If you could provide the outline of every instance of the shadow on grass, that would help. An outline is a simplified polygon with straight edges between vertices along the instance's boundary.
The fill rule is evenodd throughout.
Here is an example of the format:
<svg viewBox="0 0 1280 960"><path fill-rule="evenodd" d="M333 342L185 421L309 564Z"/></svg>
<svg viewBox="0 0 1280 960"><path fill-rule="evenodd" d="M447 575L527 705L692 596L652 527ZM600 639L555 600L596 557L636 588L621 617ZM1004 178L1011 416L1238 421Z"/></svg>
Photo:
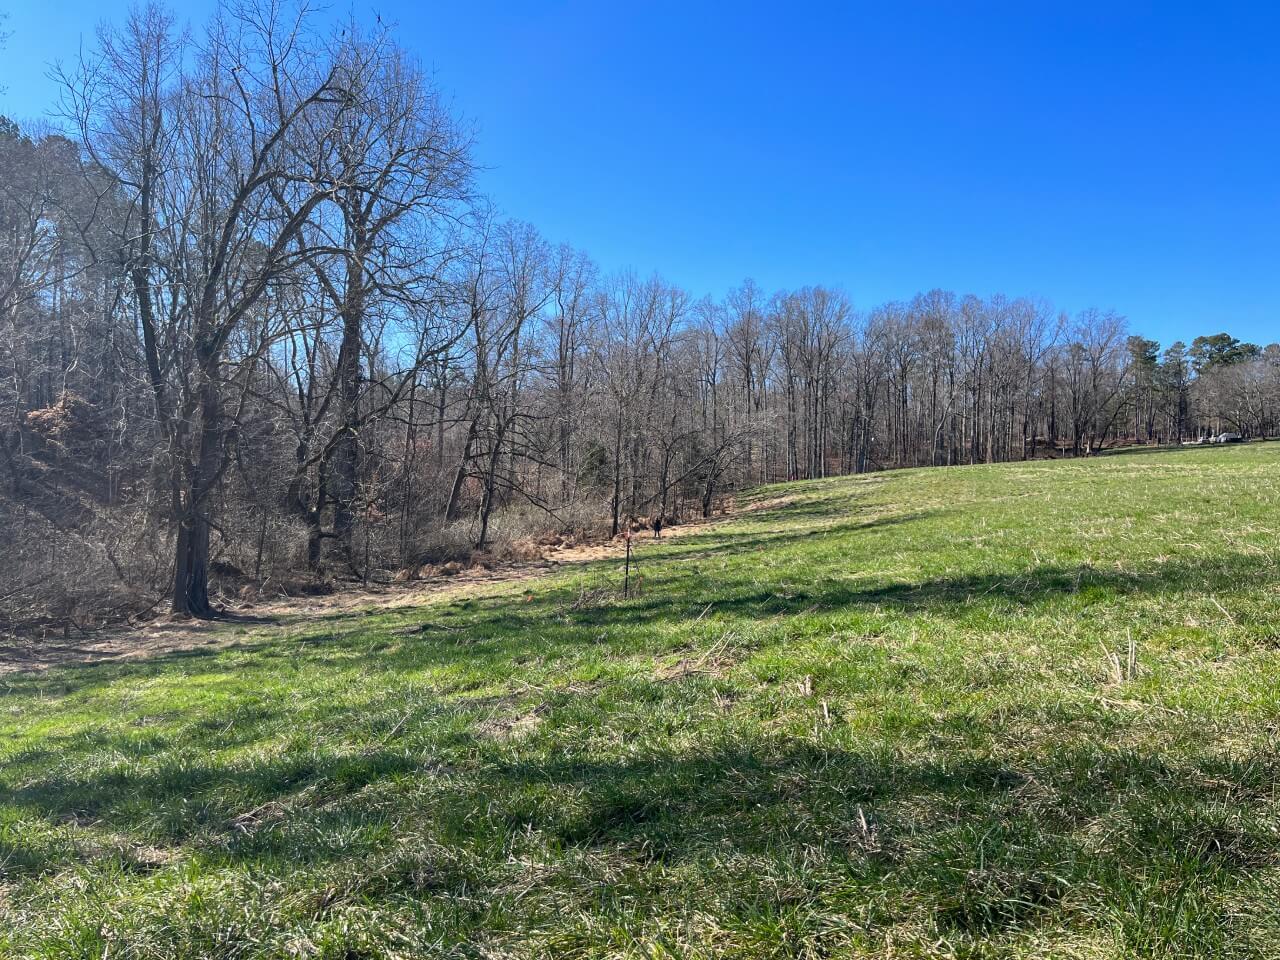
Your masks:
<svg viewBox="0 0 1280 960"><path fill-rule="evenodd" d="M308 749L235 768L180 757L157 767L67 778L54 773L23 787L0 790L0 805L51 821L91 822L158 842L194 846L206 865L251 866L259 876L387 855L422 839L460 852L455 861L470 862L521 837L536 837L553 850L594 851L642 870L658 864L692 869L724 886L719 895L746 904L759 897L818 903L850 889L873 891L871 919L890 924L907 903L943 928L974 936L1015 932L1055 918L1119 924L1128 938L1161 937L1151 915L1163 913L1167 938L1189 936L1184 914L1194 912L1194 935L1206 950L1229 936L1230 919L1220 908L1220 895L1256 871L1280 865L1267 820L1248 813L1271 797L1280 779L1280 761L1271 753L1233 760L1202 756L1169 762L1159 755L1097 746L1063 746L1048 752L911 756L883 746L862 752L780 737L745 737L679 751L651 747L624 757L604 757L556 746L554 729L513 747L460 727L452 733L455 763L427 762L420 751L392 741L351 756ZM38 851L7 839L0 846L1 876L32 875L84 857L76 849ZM421 882L421 870L396 877L370 870L371 889L351 888L351 897L381 896ZM454 879L475 896L501 879L469 872Z"/></svg>
<svg viewBox="0 0 1280 960"><path fill-rule="evenodd" d="M1277 581L1277 557L1259 553L1221 553L1211 560L1179 559L1126 568L1046 564L1006 573L971 573L907 582L825 577L765 590L741 570L720 576L704 571L685 573L679 562L763 550L780 551L809 539L809 532L758 536L707 545L686 543L661 555L661 566L637 568L645 578L643 595L625 600L617 596L613 560L583 566L586 577L575 582L543 582L528 601L503 594L365 614L345 612L307 620L318 627L290 635L266 635L237 641L226 647L200 647L139 660L73 666L43 675L11 675L4 680L10 690L38 689L47 695L83 692L122 680L141 681L174 671L220 674L243 670L248 656L259 666L316 669L358 663L364 677L454 666L473 676L509 671L528 661L550 662L592 650L604 657L670 653L670 637L661 628L687 621L726 631L738 623L753 625L772 619L803 615L833 618L860 611L898 612L960 622L975 615L1034 616L1059 607L1064 615L1083 617L1134 595L1160 598L1172 609L1192 599L1269 587ZM913 521L912 515L854 524L858 530Z"/></svg>
<svg viewBox="0 0 1280 960"><path fill-rule="evenodd" d="M342 895L355 899L445 892L503 897L522 861L510 852L525 837L543 857L573 852L651 874L650 894L670 866L694 872L697 896L717 897L721 910L810 905L892 926L904 911L975 939L1055 923L1115 927L1131 953L1220 956L1232 933L1226 893L1259 871L1280 867L1267 810L1280 786L1280 762L1272 751L1226 760L1201 743L1139 752L1102 742L1084 705L1041 718L1037 743L1011 742L995 720L966 718L965 748L904 751L868 738L825 742L767 734L769 717L738 730L710 722L693 744L663 728L664 696L713 699L701 676L489 695L518 688L523 663L567 664L588 649L603 663L672 652L672 643L699 645L777 617L885 610L955 621L982 610L1002 616L1060 606L1073 617L1138 594L1177 604L1208 594L1253 590L1275 582L1275 557L1240 553L1115 569L1054 563L998 574L976 572L904 582L846 575L833 562L772 591L758 585L759 562L790 562L816 533L867 534L922 522L926 511L857 520L857 498L788 504L744 518L742 532L697 533L655 545L642 598L616 598L616 560L583 565L575 579L541 581L527 603L513 593L432 603L428 608L316 618L301 635L251 637L234 645L4 680L14 694L91 695L99 688L180 675L193 694L207 681L238 680L224 708L177 706L152 730L126 711L109 725L41 739L8 757L0 782L0 882L115 859L122 870L164 869L65 838L58 824L198 855L202 870L236 867L287 885L304 866L364 865L416 843L446 848L467 868L435 873L414 862L366 871ZM519 738L493 732L491 718L529 712L532 700L540 720ZM330 669L339 683L298 692L289 688L292 671L323 679ZM767 529L775 522L832 521L821 529ZM683 563L737 558L735 570ZM555 869L566 873L582 860L567 856ZM404 678L430 671L420 689Z"/></svg>
<svg viewBox="0 0 1280 960"><path fill-rule="evenodd" d="M1003 613L1019 609L1035 611L1053 603L1067 603L1084 616L1090 607L1137 595L1164 597L1173 605L1185 599L1264 586L1276 582L1277 558L1255 554L1232 553L1211 561L1174 560L1128 569L1081 564L1071 565L1045 564L1010 573L973 573L908 582L877 583L871 576L865 586L847 579L818 578L806 585L789 585L785 591L753 588L742 583L708 584L709 592L688 601L709 615L748 619L805 614L832 614L861 609L882 609L949 618L982 609ZM661 596L661 581L654 581L649 596L623 604L602 604L578 612L574 622L592 627L684 619L690 607L672 604ZM774 545L795 538L784 536L761 541Z"/></svg>
<svg viewBox="0 0 1280 960"><path fill-rule="evenodd" d="M1275 577L1269 557L1233 554L1211 565L1172 561L1129 572L1080 566L1040 566L1013 576L970 575L860 588L841 581L817 582L785 596L741 586L735 593L711 584L676 608L655 596L627 602L593 600L576 608L573 586L517 607L507 598L459 602L424 623L420 610L380 618L375 641L359 630L323 632L279 644L265 639L234 653L256 665L324 670L327 657L361 660L360 676L381 698L335 703L289 736L293 707L285 695L239 706L230 717L201 717L164 731L105 729L53 737L8 758L0 805L6 816L103 828L111 834L198 852L205 864L250 868L259 875L387 861L348 891L352 897L481 893L504 886L500 868L461 868L529 836L555 851L589 851L645 869L695 870L734 910L826 902L841 889L876 923L891 924L908 908L943 930L976 938L1019 934L1047 923L1107 926L1134 952L1224 955L1235 922L1222 907L1231 889L1280 864L1266 810L1280 783L1280 761L1273 752L1223 759L1206 745L1175 757L1080 741L1077 710L1052 721L1040 745L1010 744L986 721L972 721L967 740L987 747L912 755L878 744L863 750L747 731L676 750L661 736L647 736L619 756L576 745L587 731L638 709L662 712L651 688L679 691L701 679L538 693L543 725L512 743L484 731L494 712L517 713L528 698L463 694L474 676L512 675L527 658L557 659L593 644L607 658L644 653L645 625L686 618L706 600L719 628L778 614L878 607L948 616L979 606L1036 605L1067 598L1087 606L1138 593L1178 598L1248 588ZM33 876L94 860L95 854L44 833L0 834L0 879ZM246 668L199 651L110 669L141 680L181 663L214 673ZM462 670L456 691L438 688L411 700L395 676L402 672L443 666ZM395 852L411 840L447 848L452 872L433 872ZM598 639L621 624L634 628L622 639ZM307 729L338 735L335 743L307 739ZM151 870L113 853L119 870Z"/></svg>

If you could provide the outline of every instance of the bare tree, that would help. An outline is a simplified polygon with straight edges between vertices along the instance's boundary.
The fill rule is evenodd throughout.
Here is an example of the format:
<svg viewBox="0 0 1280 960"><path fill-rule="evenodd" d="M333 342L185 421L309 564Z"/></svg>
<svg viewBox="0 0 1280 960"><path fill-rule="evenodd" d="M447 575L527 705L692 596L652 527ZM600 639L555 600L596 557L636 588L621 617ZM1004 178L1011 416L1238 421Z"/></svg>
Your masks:
<svg viewBox="0 0 1280 960"><path fill-rule="evenodd" d="M63 74L68 109L95 164L109 174L130 207L111 251L130 277L145 348L157 424L165 443L176 541L172 596L174 613L209 616L208 580L213 493L225 470L249 373L280 330L262 322L272 288L298 260L295 242L314 211L342 185L326 180L308 180L301 172L321 165L301 161L330 148L337 119L356 106L331 57L308 36L302 17L286 18L279 6L244 6L210 24L189 64L183 61L171 19L154 5L134 12L122 30L103 30L96 55L85 56L75 72ZM276 199L288 187L295 195L293 206L284 209Z"/></svg>
<svg viewBox="0 0 1280 960"><path fill-rule="evenodd" d="M529 225L502 221L472 191L469 137L427 77L382 30L347 21L334 33L313 32L306 10L269 0L235 3L190 36L160 6L142 6L61 74L65 131L22 130L0 121L0 525L2 618L25 604L47 622L74 623L76 607L95 604L88 583L118 583L111 610L145 609L162 580L173 612L208 617L220 592L324 587L332 578L386 578L554 530L602 531L711 513L720 495L768 481L899 467L1089 454L1109 444L1280 431L1280 346L1260 347L1219 332L1161 352L1112 312L1089 310L1069 321L1039 300L933 291L856 314L844 294L821 285L770 294L748 280L722 297L697 300L659 277L601 276L584 253L549 243Z"/></svg>

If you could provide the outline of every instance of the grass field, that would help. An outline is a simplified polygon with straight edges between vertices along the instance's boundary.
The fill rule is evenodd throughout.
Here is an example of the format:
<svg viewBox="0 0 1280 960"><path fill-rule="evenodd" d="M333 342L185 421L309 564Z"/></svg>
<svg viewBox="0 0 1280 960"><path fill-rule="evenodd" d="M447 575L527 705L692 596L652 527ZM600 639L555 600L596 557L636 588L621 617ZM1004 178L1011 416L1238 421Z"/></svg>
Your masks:
<svg viewBox="0 0 1280 960"><path fill-rule="evenodd" d="M769 488L753 496L758 510L675 539L640 544L643 595L623 601L614 561L412 608L299 620L283 628L245 627L233 647L6 677L0 697L0 955L19 957L1215 957L1280 957L1280 444L1091 459L895 473Z"/></svg>

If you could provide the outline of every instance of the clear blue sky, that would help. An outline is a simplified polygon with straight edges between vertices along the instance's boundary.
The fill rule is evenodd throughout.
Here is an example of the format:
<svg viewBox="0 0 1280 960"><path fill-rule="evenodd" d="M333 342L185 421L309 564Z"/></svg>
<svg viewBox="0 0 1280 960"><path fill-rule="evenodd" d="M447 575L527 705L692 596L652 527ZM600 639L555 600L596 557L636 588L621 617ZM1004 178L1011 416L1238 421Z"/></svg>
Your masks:
<svg viewBox="0 0 1280 960"><path fill-rule="evenodd" d="M769 289L819 283L842 286L862 308L932 287L1043 296L1061 308L1112 307L1128 316L1134 329L1164 342L1222 330L1263 343L1280 339L1280 12L1274 3L738 4L571 2L418 4L404 0L356 1L355 13L375 10L426 63L478 131L482 184L502 209L590 252L607 269L655 270L695 292L719 295L749 275ZM72 55L100 18L120 16L122 0L0 0L13 35L0 59L0 111L24 118L38 115L53 96L45 64ZM212 5L201 0L182 6L196 19Z"/></svg>

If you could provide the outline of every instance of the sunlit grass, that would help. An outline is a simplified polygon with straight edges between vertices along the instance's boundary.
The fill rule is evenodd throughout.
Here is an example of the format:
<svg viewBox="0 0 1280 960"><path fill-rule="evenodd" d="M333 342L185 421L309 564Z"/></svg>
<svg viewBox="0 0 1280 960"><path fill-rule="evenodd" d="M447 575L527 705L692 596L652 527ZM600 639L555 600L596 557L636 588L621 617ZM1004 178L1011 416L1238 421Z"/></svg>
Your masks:
<svg viewBox="0 0 1280 960"><path fill-rule="evenodd" d="M625 601L614 562L422 606L248 628L232 647L7 678L0 709L0 951L16 957L759 957L764 956L1275 957L1280 931L1280 444L1087 460L904 472L768 488L747 499L765 507L684 537L638 545L642 594Z"/></svg>

